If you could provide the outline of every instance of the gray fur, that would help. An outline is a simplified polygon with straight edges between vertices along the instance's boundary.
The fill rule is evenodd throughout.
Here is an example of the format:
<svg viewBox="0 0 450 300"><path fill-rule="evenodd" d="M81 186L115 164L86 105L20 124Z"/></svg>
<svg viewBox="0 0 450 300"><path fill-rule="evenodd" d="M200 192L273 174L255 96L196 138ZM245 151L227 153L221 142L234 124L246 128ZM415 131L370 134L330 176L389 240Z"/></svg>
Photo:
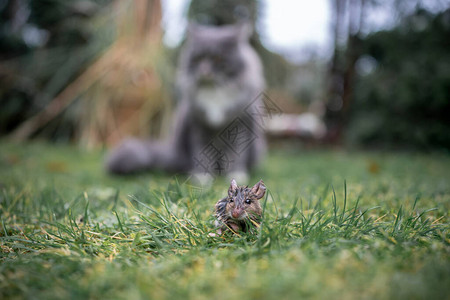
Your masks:
<svg viewBox="0 0 450 300"><path fill-rule="evenodd" d="M264 90L264 82L262 66L258 56L249 43L250 30L247 24L216 27L189 25L187 40L180 54L177 75L177 88L179 97L172 137L167 141L162 142L156 141L127 140L107 157L106 167L109 172L125 174L147 170L158 169L173 172L190 172L194 174L204 172L195 160L212 140L221 152L233 158L227 168L226 173L239 172L246 174L255 165L265 149L264 135L253 119L244 113L245 109L252 113L261 102L254 99ZM216 137L238 116L252 132L243 137L249 140L256 134L257 138L250 144L232 149Z"/></svg>
<svg viewBox="0 0 450 300"><path fill-rule="evenodd" d="M230 229L247 231L248 227L251 226L249 220L252 220L259 225L262 212L261 206L259 202L265 194L266 188L262 180L255 184L252 188L248 188L248 186L237 186L236 182L233 178L228 192L228 196L219 200L215 206L215 214L216 220L215 225L218 229L219 234L224 230Z"/></svg>

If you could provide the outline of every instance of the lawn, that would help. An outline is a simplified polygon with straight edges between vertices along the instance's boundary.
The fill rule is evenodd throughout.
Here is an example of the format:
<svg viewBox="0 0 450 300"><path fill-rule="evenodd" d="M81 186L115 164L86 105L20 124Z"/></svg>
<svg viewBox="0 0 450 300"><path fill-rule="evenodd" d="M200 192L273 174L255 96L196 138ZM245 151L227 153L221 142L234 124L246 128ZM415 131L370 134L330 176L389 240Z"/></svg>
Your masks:
<svg viewBox="0 0 450 300"><path fill-rule="evenodd" d="M269 191L263 201L264 213L262 225L250 233L228 234L214 237L208 234L214 232L212 212L215 202L226 194L229 183L222 179L217 180L210 189L204 190L188 183L185 177L156 173L127 177L115 177L105 174L102 168L103 151L87 152L73 147L35 143L21 145L0 141L0 299L302 299L448 299L450 292L450 245L449 220L450 198L450 155L438 154L327 151L273 150L260 169L254 172L250 185L263 178Z"/></svg>

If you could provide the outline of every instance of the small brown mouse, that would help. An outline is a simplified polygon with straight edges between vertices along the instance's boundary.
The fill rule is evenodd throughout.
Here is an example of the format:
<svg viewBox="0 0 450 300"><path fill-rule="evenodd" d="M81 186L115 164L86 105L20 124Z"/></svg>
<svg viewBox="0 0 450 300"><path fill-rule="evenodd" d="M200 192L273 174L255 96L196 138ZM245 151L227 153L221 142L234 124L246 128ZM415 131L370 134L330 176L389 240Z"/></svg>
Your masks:
<svg viewBox="0 0 450 300"><path fill-rule="evenodd" d="M217 219L215 225L219 228L217 233L221 235L223 231L229 229L235 232L242 231L247 231L249 225L259 225L262 212L260 201L266 193L266 187L262 179L251 188L247 186L238 186L235 180L232 178L228 192L228 196L218 201L215 206L215 215Z"/></svg>

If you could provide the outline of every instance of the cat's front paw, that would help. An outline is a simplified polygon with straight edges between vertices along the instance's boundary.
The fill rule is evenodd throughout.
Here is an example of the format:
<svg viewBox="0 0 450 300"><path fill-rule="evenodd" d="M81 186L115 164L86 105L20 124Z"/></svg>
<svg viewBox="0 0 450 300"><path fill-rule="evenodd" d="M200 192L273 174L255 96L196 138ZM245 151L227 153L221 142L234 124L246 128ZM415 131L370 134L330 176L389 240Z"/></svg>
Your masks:
<svg viewBox="0 0 450 300"><path fill-rule="evenodd" d="M197 184L201 186L202 187L207 188L211 187L212 184L214 180L214 178L211 174L205 173L193 173L191 177L191 181L195 184Z"/></svg>
<svg viewBox="0 0 450 300"><path fill-rule="evenodd" d="M249 176L247 172L245 171L240 170L238 171L233 171L228 173L227 175L227 179L230 180L235 179L236 182L239 182L243 184L247 184L249 180Z"/></svg>

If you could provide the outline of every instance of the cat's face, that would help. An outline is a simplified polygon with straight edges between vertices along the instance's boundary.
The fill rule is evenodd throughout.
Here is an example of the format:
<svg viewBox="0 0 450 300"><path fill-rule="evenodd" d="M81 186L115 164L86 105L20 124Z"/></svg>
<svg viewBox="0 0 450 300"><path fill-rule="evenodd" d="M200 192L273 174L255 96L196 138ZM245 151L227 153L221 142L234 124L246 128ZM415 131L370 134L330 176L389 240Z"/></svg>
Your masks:
<svg viewBox="0 0 450 300"><path fill-rule="evenodd" d="M188 39L189 46L188 55L188 61L187 68L190 75L198 87L224 86L228 81L234 80L245 68L245 62L242 58L240 53L239 48L242 43L247 43L248 36L245 35L243 27L236 25L214 27L195 25L189 26Z"/></svg>
<svg viewBox="0 0 450 300"><path fill-rule="evenodd" d="M251 33L250 27L246 24L230 25L217 27L191 24L188 30L187 43L181 54L180 68L182 76L180 82L187 89L183 90L188 93L197 120L212 128L219 128L224 126L232 119L240 113L247 104L245 93L252 78L245 75L255 61L249 58L250 47L248 39Z"/></svg>

